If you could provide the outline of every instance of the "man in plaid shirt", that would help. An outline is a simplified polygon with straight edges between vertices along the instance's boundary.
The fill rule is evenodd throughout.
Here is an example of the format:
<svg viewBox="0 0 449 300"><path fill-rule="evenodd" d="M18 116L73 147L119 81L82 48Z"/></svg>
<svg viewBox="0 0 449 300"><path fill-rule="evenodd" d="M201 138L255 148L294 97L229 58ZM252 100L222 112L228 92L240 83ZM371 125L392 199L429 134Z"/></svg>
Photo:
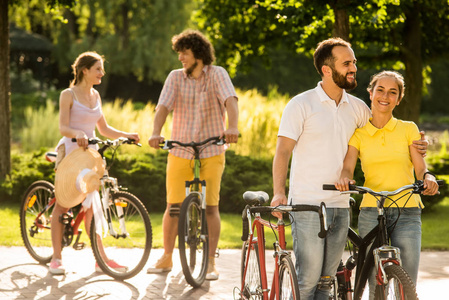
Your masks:
<svg viewBox="0 0 449 300"><path fill-rule="evenodd" d="M187 143L193 141L198 142L214 136L224 136L227 143L236 143L238 139L238 106L236 93L229 76L224 68L212 65L215 58L213 47L206 37L198 31L187 30L172 38L172 47L178 54L178 59L184 65L182 69L173 70L167 77L157 105L152 136L149 140L149 145L157 149L164 139L161 135L161 130L170 111L173 111L173 125L171 139ZM156 264L148 269L148 273L154 273L170 271L172 267L172 254L176 240L179 208L185 197L185 181L193 179L193 171L191 166L192 154L180 147L171 150L168 157L166 185L167 191L167 204L163 219L163 229L164 255L158 260ZM206 148L201 154L201 178L207 182L206 199L207 203L206 214L209 233L209 265L206 280L217 280L219 276L214 259L220 233L219 197L220 185L225 163L225 146L212 145ZM226 112L228 119L228 125L226 129Z"/></svg>

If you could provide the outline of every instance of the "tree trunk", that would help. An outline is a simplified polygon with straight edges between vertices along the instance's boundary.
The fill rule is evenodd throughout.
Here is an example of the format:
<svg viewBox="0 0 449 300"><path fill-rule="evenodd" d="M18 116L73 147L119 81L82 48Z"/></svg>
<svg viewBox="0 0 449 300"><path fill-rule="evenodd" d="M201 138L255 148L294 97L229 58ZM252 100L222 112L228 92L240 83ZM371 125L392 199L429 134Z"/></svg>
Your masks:
<svg viewBox="0 0 449 300"><path fill-rule="evenodd" d="M335 22L333 28L333 37L339 37L345 40L345 41L349 41L349 29L350 31L349 22L349 17L346 10L344 9L334 8Z"/></svg>
<svg viewBox="0 0 449 300"><path fill-rule="evenodd" d="M401 104L395 109L394 114L398 118L412 121L418 124L420 115L423 87L423 77L422 73L423 69L423 62L421 53L422 41L421 18L419 5L414 0L413 7L404 11L406 19L405 18L404 37L404 43L401 49L402 60L405 65L405 96L403 99Z"/></svg>
<svg viewBox="0 0 449 300"><path fill-rule="evenodd" d="M0 0L0 182L11 172L11 157L10 153L11 145L11 115L10 91L9 68L9 63L10 57L9 52L9 32L8 9L9 0Z"/></svg>

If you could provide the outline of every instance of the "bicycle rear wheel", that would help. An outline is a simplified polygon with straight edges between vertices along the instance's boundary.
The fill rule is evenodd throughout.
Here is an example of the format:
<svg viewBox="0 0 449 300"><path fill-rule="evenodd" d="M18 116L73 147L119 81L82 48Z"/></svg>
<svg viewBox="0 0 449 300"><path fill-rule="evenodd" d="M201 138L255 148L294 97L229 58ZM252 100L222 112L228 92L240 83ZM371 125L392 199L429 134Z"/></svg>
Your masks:
<svg viewBox="0 0 449 300"><path fill-rule="evenodd" d="M50 262L53 254L51 236L51 229L50 225L51 221L51 217L54 206L46 207L54 197L54 186L49 182L42 180L32 183L25 193L20 209L20 225L22 238L25 246L30 255L41 264L45 264Z"/></svg>
<svg viewBox="0 0 449 300"><path fill-rule="evenodd" d="M416 300L418 299L415 286L413 282L405 270L399 265L394 264L385 267L385 272L387 277L388 283L385 285L376 285L375 294L375 299L383 300L386 299Z"/></svg>
<svg viewBox="0 0 449 300"><path fill-rule="evenodd" d="M95 222L92 220L91 225L90 236L93 252L99 268L106 274L116 279L122 280L130 278L134 276L143 269L146 263L150 253L152 245L152 229L150 219L147 210L138 198L131 194L126 192L120 192L109 195L112 199L109 204L108 211L109 216L105 216L110 227L105 238L103 232L100 237L96 232Z"/></svg>
<svg viewBox="0 0 449 300"><path fill-rule="evenodd" d="M178 244L183 273L188 283L194 287L199 287L204 282L207 270L208 262L209 243L206 218L201 207L201 202L198 194L191 194L186 197L183 203L180 211L178 227Z"/></svg>
<svg viewBox="0 0 449 300"><path fill-rule="evenodd" d="M279 291L280 295L279 299L298 299L300 298L298 282L296 273L295 268L290 256L285 256L281 257L279 272Z"/></svg>
<svg viewBox="0 0 449 300"><path fill-rule="evenodd" d="M242 299L263 299L261 274L259 262L258 246L255 240L250 244L248 240L243 243L241 258L241 279L242 285L241 296L246 297ZM247 261L248 250L250 246L249 258Z"/></svg>

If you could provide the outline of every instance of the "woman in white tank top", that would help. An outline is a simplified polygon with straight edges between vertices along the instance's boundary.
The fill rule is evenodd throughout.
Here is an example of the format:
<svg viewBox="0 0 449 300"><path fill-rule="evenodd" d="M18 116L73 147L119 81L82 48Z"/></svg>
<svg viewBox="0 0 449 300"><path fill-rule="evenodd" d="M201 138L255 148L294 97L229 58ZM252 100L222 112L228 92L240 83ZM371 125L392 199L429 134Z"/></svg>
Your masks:
<svg viewBox="0 0 449 300"><path fill-rule="evenodd" d="M95 128L97 128L100 134L108 138L115 139L121 137L133 139L139 142L139 137L138 133L131 133L120 131L108 125L101 109L101 99L99 93L92 87L101 83L101 80L105 73L103 66L104 58L95 52L85 52L79 55L72 66L74 79L71 83L69 88L61 92L60 99L59 124L60 132L63 136L57 145L58 155L56 169L60 161L73 150L79 147L87 148L88 146L94 148L97 146L88 145L88 138L95 138ZM51 274L64 274L65 270L62 264L61 259L63 227L59 220L60 215L67 213L68 209L62 207L56 202L51 223L53 253L53 257L49 269ZM85 221L85 228L88 235L92 218L92 207L86 210ZM76 138L76 142L71 141L72 138ZM116 263L111 260L111 264Z"/></svg>

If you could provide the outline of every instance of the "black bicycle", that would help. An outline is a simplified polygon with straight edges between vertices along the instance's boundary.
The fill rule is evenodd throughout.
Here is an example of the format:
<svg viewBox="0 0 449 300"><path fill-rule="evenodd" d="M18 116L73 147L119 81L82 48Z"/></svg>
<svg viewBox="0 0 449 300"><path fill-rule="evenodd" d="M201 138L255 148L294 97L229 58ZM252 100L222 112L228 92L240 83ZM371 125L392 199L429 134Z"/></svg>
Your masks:
<svg viewBox="0 0 449 300"><path fill-rule="evenodd" d="M412 184L404 186L394 191L388 191L376 192L366 187L353 185L349 185L349 190L341 193L354 193L363 194L367 193L377 198L378 224L363 238L356 233L351 227L348 231L348 244L351 254L344 264L341 260L335 279L330 281L331 289L330 299L348 300L357 299L361 299L368 279L371 273L372 268L375 267L377 283L375 290L375 299L405 299L409 300L418 298L415 285L406 271L402 268L399 248L390 246L389 239L389 235L395 226L388 227L386 223L385 209L402 209L395 204L395 201L389 197L405 192L401 197L410 197L414 194L419 194L424 190L423 185L423 181L418 181ZM337 190L334 184L323 184L323 190ZM351 283L352 272L357 265L354 284L354 290ZM386 208L384 206L386 199L392 200L392 205ZM438 185L443 186L446 182L438 180Z"/></svg>
<svg viewBox="0 0 449 300"><path fill-rule="evenodd" d="M192 152L194 161L193 170L194 176L193 180L185 182L186 192L186 197L183 202L179 213L178 234L178 244L183 273L188 283L194 287L200 287L205 280L208 264L209 241L206 214L206 181L200 179L200 153L207 147L213 145L225 145L225 139L218 137L212 137L200 142L196 142L184 143L172 140L166 140L163 145L162 149L168 150L177 147L183 147L187 151Z"/></svg>

